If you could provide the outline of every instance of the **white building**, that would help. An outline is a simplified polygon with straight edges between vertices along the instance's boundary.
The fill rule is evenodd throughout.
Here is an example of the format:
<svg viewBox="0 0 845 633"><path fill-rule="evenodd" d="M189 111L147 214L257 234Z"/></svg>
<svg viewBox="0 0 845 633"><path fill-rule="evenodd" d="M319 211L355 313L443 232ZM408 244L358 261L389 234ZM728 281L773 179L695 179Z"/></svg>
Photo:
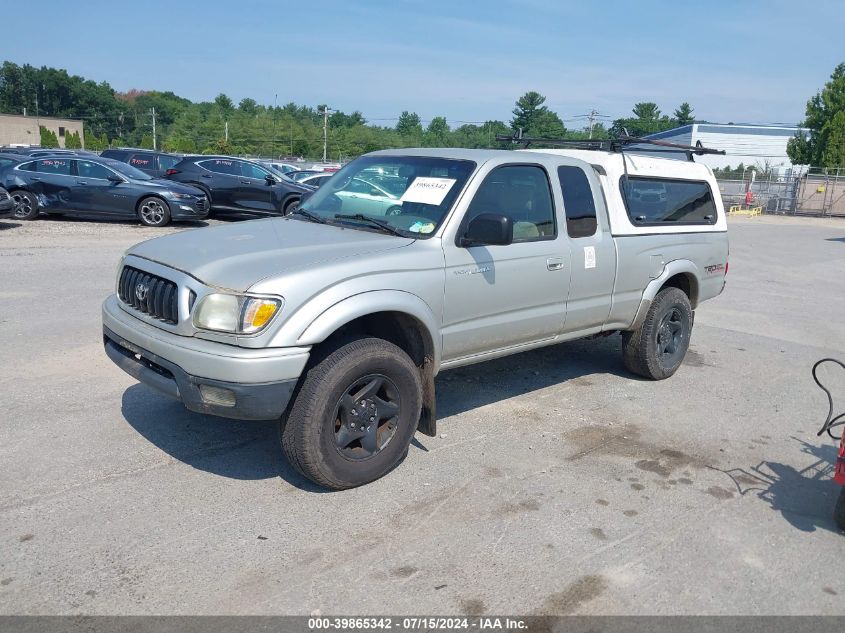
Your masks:
<svg viewBox="0 0 845 633"><path fill-rule="evenodd" d="M695 145L698 140L703 146L726 151L726 155L712 155L696 156L695 161L714 168L735 167L741 163L745 166L768 166L781 174L793 166L785 150L788 142L801 128L790 126L742 124L726 124L694 123L651 135L647 138L656 139L688 145Z"/></svg>

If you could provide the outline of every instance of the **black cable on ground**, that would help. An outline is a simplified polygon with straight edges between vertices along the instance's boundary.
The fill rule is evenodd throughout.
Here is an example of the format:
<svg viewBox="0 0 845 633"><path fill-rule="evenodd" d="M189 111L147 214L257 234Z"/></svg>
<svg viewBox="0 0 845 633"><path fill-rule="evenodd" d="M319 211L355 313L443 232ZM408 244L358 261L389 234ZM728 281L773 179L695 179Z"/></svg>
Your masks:
<svg viewBox="0 0 845 633"><path fill-rule="evenodd" d="M812 375L815 382L825 393L827 397L829 405L829 410L825 421L821 429L816 435L820 436L826 431L834 440L840 440L840 438L833 434L832 429L837 426L845 425L845 411L835 416L833 415L834 407L833 399L830 391L822 384L817 375L817 368L821 365L828 362L834 363L845 369L845 363L836 359L830 358L824 358L815 363L812 369Z"/></svg>

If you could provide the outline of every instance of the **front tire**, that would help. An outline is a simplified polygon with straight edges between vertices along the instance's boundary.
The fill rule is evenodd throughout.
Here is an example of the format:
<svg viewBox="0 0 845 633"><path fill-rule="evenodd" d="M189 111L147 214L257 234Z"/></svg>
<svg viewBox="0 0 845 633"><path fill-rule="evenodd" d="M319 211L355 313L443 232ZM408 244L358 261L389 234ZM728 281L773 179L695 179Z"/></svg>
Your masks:
<svg viewBox="0 0 845 633"><path fill-rule="evenodd" d="M137 210L138 216L142 225L153 227L162 227L168 224L171 218L170 210L166 202L159 197L150 196L141 200L138 205Z"/></svg>
<svg viewBox="0 0 845 633"><path fill-rule="evenodd" d="M14 204L13 217L18 220L33 220L39 215L39 206L38 201L35 195L29 192L22 190L16 190L10 194Z"/></svg>
<svg viewBox="0 0 845 633"><path fill-rule="evenodd" d="M283 215L290 215L298 209L300 201L299 199L293 199L285 204L283 208Z"/></svg>
<svg viewBox="0 0 845 633"><path fill-rule="evenodd" d="M420 418L422 392L419 371L407 354L394 344L378 338L362 338L339 346L307 370L289 413L281 423L281 442L284 453L293 467L303 475L321 486L338 490L360 486L380 478L402 461L406 454Z"/></svg>
<svg viewBox="0 0 845 633"><path fill-rule="evenodd" d="M623 357L626 368L634 373L653 380L662 380L674 374L681 365L689 346L693 322L693 312L687 295L680 289L673 287L668 287L661 290L654 299L640 328L636 331L623 333Z"/></svg>

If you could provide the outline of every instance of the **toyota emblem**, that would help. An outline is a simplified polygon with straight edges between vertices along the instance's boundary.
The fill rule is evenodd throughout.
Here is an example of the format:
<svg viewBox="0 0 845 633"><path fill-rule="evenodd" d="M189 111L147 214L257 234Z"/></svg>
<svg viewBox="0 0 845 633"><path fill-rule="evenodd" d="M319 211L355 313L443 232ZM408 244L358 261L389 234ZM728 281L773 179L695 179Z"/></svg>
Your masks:
<svg viewBox="0 0 845 633"><path fill-rule="evenodd" d="M135 294L136 298L140 301L144 301L147 296L149 288L146 284L141 283L136 286L135 290Z"/></svg>

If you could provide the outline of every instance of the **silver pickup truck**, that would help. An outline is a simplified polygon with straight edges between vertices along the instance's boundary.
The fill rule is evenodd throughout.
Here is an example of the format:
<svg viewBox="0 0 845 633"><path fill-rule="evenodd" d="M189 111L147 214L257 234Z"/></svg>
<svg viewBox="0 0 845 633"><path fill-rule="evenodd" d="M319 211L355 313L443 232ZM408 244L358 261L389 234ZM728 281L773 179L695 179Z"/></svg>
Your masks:
<svg viewBox="0 0 845 633"><path fill-rule="evenodd" d="M139 380L179 400L192 411L239 419L279 419L282 450L295 468L315 482L335 490L360 485L381 477L404 458L415 431L435 435L435 377L439 371L599 333L622 332L623 362L631 372L653 379L666 379L678 369L688 348L696 305L721 293L728 268L728 240L725 214L711 170L697 163L610 151L413 149L375 152L356 159L334 175L289 216L188 231L143 242L128 250L118 268L115 293L104 301L102 311L105 351L116 364Z"/></svg>

